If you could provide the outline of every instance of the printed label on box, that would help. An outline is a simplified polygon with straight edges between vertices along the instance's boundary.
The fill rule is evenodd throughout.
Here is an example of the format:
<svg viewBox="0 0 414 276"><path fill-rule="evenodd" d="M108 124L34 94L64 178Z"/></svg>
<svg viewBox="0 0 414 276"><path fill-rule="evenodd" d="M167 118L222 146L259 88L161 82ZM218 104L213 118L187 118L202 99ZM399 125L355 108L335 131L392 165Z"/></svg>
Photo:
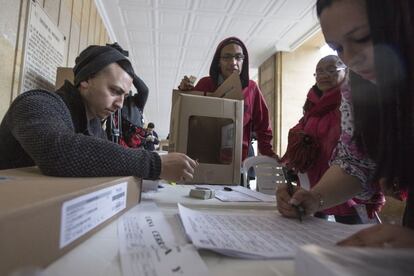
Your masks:
<svg viewBox="0 0 414 276"><path fill-rule="evenodd" d="M60 244L60 248L62 248L83 235L116 214L126 208L127 190L127 182L125 182L84 195L68 201L64 202L62 206L61 217Z"/></svg>

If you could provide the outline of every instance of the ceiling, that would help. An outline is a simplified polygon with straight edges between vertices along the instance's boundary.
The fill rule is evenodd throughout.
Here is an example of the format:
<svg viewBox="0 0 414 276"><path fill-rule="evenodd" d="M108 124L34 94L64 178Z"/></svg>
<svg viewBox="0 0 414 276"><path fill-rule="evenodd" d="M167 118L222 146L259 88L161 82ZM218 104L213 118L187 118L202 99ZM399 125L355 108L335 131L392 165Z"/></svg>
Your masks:
<svg viewBox="0 0 414 276"><path fill-rule="evenodd" d="M257 69L260 64L277 51L292 51L319 30L319 24L314 9L315 0L164 0L95 0L112 41L117 41L123 48L128 50L136 72L148 86L150 90L149 98L144 111L146 122L154 122L158 133L163 139L168 135L171 104L171 90L176 88L184 75L195 75L198 79L207 75L214 52L219 42L228 36L236 36L243 40L248 48L251 72L251 78L257 76Z"/></svg>

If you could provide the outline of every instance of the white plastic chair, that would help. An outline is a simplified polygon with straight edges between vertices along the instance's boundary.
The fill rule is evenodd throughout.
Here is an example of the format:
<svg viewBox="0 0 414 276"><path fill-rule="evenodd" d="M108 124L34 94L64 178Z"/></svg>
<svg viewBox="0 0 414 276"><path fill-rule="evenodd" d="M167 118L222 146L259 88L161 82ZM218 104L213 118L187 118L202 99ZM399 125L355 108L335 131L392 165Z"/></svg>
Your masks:
<svg viewBox="0 0 414 276"><path fill-rule="evenodd" d="M267 156L254 156L248 158L244 160L243 165L243 177L245 187L247 183L248 176L247 176L249 168L253 167L256 177L257 191L262 192L260 193L275 195L277 185L286 181L283 174L282 167L275 159Z"/></svg>

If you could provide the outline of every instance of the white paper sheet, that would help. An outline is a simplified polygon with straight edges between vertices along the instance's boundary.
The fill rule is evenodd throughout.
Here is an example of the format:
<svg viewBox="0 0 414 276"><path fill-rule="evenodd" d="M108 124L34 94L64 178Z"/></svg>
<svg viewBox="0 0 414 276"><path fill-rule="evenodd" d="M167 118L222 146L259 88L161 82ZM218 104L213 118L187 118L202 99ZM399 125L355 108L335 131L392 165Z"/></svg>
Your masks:
<svg viewBox="0 0 414 276"><path fill-rule="evenodd" d="M212 185L194 185L198 187L208 188L215 191L215 197L220 200L226 202L275 202L276 200L275 196L261 193L252 190L241 186L234 186ZM232 189L231 191L224 190L224 187L228 187Z"/></svg>
<svg viewBox="0 0 414 276"><path fill-rule="evenodd" d="M158 208L155 203L149 202L144 202L132 209L121 218L118 223L118 233L120 244L120 254L122 271L125 276L141 275L152 276L179 275L208 275L208 270L194 246L190 244L180 245L176 244L172 230L165 217Z"/></svg>
<svg viewBox="0 0 414 276"><path fill-rule="evenodd" d="M369 225L346 225L327 221L311 217L306 217L301 224L298 220L285 218L276 212L266 212L260 211L247 213L195 211L178 204L180 216L186 232L188 236L197 248L209 249L225 255L244 258L258 259L277 258L293 258L295 253L299 247L306 244L327 245L331 245L340 240Z"/></svg>

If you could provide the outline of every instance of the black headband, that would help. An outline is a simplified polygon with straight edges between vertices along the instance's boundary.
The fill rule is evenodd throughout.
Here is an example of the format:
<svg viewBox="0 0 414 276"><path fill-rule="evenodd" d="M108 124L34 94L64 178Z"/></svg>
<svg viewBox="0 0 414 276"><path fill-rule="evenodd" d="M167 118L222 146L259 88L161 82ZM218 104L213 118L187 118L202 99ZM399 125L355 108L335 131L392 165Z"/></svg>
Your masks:
<svg viewBox="0 0 414 276"><path fill-rule="evenodd" d="M78 86L81 81L87 80L108 65L115 62L119 64L123 69L125 71L135 80L136 76L133 69L131 64L127 57L118 49L111 46L104 46L92 45L87 48L76 58L75 62L75 66L73 70L75 78L74 81L75 86Z"/></svg>

